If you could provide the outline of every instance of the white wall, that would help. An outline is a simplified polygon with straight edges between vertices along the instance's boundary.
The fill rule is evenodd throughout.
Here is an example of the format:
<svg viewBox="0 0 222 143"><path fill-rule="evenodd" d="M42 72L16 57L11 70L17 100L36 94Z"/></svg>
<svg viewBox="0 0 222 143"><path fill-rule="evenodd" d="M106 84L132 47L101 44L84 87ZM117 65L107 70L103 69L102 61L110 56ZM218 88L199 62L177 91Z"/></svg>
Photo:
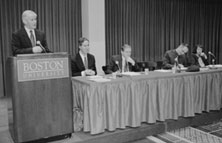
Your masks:
<svg viewBox="0 0 222 143"><path fill-rule="evenodd" d="M82 0L82 33L83 37L85 37L89 39L90 43L90 53L91 53L95 56L96 60L96 65L98 74L103 74L102 68L101 68L104 64L105 66L105 5L104 0Z"/></svg>

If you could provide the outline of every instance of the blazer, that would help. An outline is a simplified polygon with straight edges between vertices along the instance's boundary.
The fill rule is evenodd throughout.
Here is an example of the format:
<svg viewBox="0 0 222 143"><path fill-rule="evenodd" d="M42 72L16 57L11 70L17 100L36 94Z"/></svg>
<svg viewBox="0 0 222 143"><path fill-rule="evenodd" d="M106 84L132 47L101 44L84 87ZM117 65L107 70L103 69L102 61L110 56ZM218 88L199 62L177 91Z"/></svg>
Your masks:
<svg viewBox="0 0 222 143"><path fill-rule="evenodd" d="M12 40L11 44L13 56L16 56L18 54L29 54L33 53L32 50L32 46L31 41L24 27L23 28L17 31L12 34ZM50 52L47 46L46 38L45 33L40 31L36 29L35 28L35 33L36 41L40 41L42 46L45 48L45 51L42 52L48 52L46 53Z"/></svg>
<svg viewBox="0 0 222 143"><path fill-rule="evenodd" d="M115 72L119 70L119 67L121 71L122 67L122 55L115 55L111 57L110 63L107 67L107 71L104 73L108 74L112 74L110 73ZM133 71L135 72L140 71L140 69L135 59L132 59L135 61L135 65L134 66L130 63L128 62L129 71ZM118 61L119 65L116 64L116 61Z"/></svg>
<svg viewBox="0 0 222 143"><path fill-rule="evenodd" d="M193 52L191 55L191 64L194 65L200 66L198 60L199 57L195 54ZM206 65L209 65L209 63L207 59L206 60L204 56L200 56L202 60L206 67Z"/></svg>
<svg viewBox="0 0 222 143"><path fill-rule="evenodd" d="M76 56L71 58L71 64L72 76L81 76L81 72L85 70L84 61L82 61L82 59L79 53L77 53ZM88 65L88 69L90 69L94 71L95 71L95 76L97 73L95 61L95 59L93 55L88 53L87 56Z"/></svg>
<svg viewBox="0 0 222 143"><path fill-rule="evenodd" d="M163 61L163 68L166 69L171 69L173 66L175 62L175 58L178 57L178 63L181 64L182 64L186 67L190 65L190 63L188 59L187 55L178 55L175 49L171 50L170 50L165 53Z"/></svg>

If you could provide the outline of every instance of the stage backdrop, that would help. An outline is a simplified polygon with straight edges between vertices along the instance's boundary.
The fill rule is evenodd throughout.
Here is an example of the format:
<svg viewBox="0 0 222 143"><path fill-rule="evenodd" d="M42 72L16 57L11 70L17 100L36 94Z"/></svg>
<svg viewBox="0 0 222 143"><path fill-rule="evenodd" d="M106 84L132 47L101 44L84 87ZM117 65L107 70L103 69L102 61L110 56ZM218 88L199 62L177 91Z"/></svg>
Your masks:
<svg viewBox="0 0 222 143"><path fill-rule="evenodd" d="M140 61L149 61L147 60L157 61L162 60L164 54L166 50L173 49L177 47L181 42L185 42L189 44L191 49L195 44L202 44L204 47L206 52L210 51L214 53L217 57L216 61L222 63L222 0L105 0L105 6L106 46L106 62L109 62L111 55L120 53L121 44L127 43L131 45L133 49L133 56L137 58Z"/></svg>
<svg viewBox="0 0 222 143"><path fill-rule="evenodd" d="M28 9L32 10L36 12L38 16L38 28L46 33L47 40L49 49L55 52L67 52L73 56L78 50L78 42L79 36L80 38L82 34L81 13L81 0L0 0L0 34L1 32L0 41L0 97L4 95L5 71L5 66L6 68L5 62L8 56L12 56L11 47L11 36L13 32L21 28L22 24L21 15L23 11Z"/></svg>

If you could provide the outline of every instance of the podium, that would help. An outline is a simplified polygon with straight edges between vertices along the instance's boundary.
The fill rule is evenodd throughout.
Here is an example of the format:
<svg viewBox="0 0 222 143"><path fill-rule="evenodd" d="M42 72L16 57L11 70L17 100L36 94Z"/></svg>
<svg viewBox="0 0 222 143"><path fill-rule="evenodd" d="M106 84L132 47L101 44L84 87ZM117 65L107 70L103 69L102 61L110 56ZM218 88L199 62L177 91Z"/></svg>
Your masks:
<svg viewBox="0 0 222 143"><path fill-rule="evenodd" d="M7 61L7 76L6 74L7 82L7 96L12 98L12 117L9 116L9 130L15 142L26 142L36 140L68 134L70 134L73 132L72 99L71 76L70 67L70 59L67 53L47 53L43 54L27 54L19 55L16 57L9 57Z"/></svg>

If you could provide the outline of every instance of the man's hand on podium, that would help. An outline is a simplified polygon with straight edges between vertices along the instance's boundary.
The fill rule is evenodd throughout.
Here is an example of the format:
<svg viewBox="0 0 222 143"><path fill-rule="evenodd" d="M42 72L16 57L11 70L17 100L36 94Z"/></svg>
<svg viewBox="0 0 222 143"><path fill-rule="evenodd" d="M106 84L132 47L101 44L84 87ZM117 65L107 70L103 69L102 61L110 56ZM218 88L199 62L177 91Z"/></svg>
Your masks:
<svg viewBox="0 0 222 143"><path fill-rule="evenodd" d="M41 47L40 46L36 46L32 48L33 53L41 53L43 51Z"/></svg>

